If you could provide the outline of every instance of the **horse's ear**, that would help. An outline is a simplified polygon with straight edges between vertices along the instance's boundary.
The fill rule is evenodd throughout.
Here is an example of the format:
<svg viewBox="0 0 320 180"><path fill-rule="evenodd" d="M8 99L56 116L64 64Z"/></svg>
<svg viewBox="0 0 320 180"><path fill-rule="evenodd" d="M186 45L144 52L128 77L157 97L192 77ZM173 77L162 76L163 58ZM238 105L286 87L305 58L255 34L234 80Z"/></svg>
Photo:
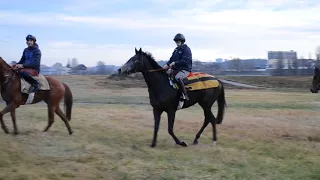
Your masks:
<svg viewBox="0 0 320 180"><path fill-rule="evenodd" d="M142 50L140 46L139 53L142 53Z"/></svg>
<svg viewBox="0 0 320 180"><path fill-rule="evenodd" d="M135 47L135 53L138 54L138 51Z"/></svg>

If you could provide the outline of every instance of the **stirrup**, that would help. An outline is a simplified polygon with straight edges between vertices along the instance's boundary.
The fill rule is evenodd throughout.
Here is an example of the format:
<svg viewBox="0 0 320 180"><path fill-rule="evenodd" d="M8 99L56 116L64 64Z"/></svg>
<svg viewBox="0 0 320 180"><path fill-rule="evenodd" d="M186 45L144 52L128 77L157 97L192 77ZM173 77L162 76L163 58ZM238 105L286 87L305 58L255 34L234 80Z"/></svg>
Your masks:
<svg viewBox="0 0 320 180"><path fill-rule="evenodd" d="M184 100L180 100L177 108L179 110L180 108L181 110L184 104Z"/></svg>
<svg viewBox="0 0 320 180"><path fill-rule="evenodd" d="M181 93L180 99L182 100L186 100L185 94L183 93Z"/></svg>
<svg viewBox="0 0 320 180"><path fill-rule="evenodd" d="M182 93L180 97L180 99L185 100L187 100L186 94ZM189 98L188 97L188 99L189 99Z"/></svg>
<svg viewBox="0 0 320 180"><path fill-rule="evenodd" d="M34 84L36 85L32 85L29 90L29 93L34 93L40 89L41 87L41 85L39 84Z"/></svg>
<svg viewBox="0 0 320 180"><path fill-rule="evenodd" d="M35 92L36 90L36 88L32 86L31 88L30 86L28 93L30 94Z"/></svg>

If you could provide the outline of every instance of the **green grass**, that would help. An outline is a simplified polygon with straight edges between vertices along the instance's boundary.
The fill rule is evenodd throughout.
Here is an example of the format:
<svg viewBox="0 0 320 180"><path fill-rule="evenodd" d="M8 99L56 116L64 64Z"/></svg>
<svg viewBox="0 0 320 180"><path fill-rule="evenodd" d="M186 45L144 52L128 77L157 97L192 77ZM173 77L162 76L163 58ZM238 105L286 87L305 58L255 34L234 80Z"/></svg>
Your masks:
<svg viewBox="0 0 320 180"><path fill-rule="evenodd" d="M224 179L228 180L261 179L300 179L320 179L320 135L319 131L320 123L318 119L320 112L316 111L320 105L318 96L299 92L289 93L268 91L226 90L228 107L223 124L217 126L218 136L217 146L212 146L212 137L211 126L207 127L200 139L199 145L183 148L176 145L167 131L167 118L163 113L158 136L158 143L156 148L150 148L153 130L153 120L152 109L148 103L147 90L138 88L119 90L94 86L94 82L81 80L82 84L77 84L71 78L66 80L70 83L75 96L76 102L101 102L107 104L89 104L75 103L70 124L74 132L72 136L68 135L66 128L61 120L55 115L55 122L47 134L41 132L47 123L47 108L42 104L27 106L21 106L17 111L17 122L20 132L18 136L4 134L1 129L0 148L0 179L52 179L56 180L79 179L199 179ZM180 139L190 144L203 122L203 110L196 105L190 108L176 112L175 133ZM4 120L12 133L12 124L9 115L5 115ZM217 109L215 105L213 111L215 115ZM86 93L91 88L95 91Z"/></svg>

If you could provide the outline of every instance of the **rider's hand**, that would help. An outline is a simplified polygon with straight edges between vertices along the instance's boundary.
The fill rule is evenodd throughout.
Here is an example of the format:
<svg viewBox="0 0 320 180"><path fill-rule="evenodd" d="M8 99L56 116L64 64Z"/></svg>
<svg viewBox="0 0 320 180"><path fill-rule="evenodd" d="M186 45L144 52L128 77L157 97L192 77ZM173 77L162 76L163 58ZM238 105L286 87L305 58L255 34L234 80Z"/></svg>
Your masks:
<svg viewBox="0 0 320 180"><path fill-rule="evenodd" d="M22 68L23 68L23 65L21 64L16 64L15 68L19 68L17 69Z"/></svg>
<svg viewBox="0 0 320 180"><path fill-rule="evenodd" d="M165 70L169 69L169 67L166 63L163 67L163 69L167 69Z"/></svg>
<svg viewBox="0 0 320 180"><path fill-rule="evenodd" d="M175 62L172 62L169 66L171 67L175 65Z"/></svg>

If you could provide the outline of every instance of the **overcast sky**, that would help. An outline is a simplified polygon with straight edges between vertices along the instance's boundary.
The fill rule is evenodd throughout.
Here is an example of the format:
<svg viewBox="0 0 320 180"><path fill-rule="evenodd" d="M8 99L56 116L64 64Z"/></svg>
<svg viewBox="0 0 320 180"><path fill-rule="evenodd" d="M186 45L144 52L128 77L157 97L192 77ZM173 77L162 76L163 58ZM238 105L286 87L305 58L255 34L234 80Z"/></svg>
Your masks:
<svg viewBox="0 0 320 180"><path fill-rule="evenodd" d="M49 0L45 1L33 0L24 1L20 0L0 0L0 39L1 57L8 61L19 60L25 47L25 36L30 33L37 37L39 46L42 52L42 64L51 65L56 62L67 63L68 58L76 57L80 62L90 66L96 65L96 62L101 60L108 64L121 65L133 55L135 47L151 52L157 60L168 60L175 46L172 39L176 33L183 33L186 38L186 42L192 50L193 58L203 61L234 57L245 58L267 58L267 50L296 50L299 56L309 57L309 52L314 58L316 46L320 44L320 4L315 0L186 0L93 0Z"/></svg>

